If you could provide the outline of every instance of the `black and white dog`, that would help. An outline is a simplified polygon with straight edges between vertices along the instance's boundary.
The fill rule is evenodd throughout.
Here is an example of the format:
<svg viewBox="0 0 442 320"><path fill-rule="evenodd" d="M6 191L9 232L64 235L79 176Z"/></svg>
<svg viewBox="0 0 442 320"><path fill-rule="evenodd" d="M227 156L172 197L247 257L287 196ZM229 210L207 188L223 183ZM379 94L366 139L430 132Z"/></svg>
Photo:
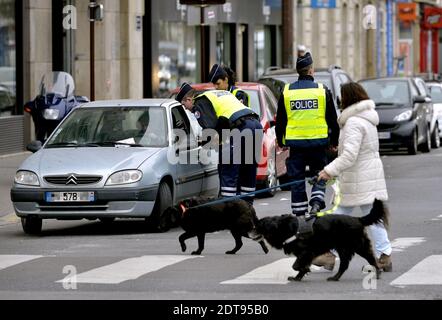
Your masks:
<svg viewBox="0 0 442 320"><path fill-rule="evenodd" d="M235 248L225 253L228 254L234 254L243 246L242 237L251 238L259 243L265 253L269 252L263 238L256 234L255 226L259 222L255 211L252 205L241 199L220 203L210 204L203 207L197 207L215 199L196 197L182 201L179 205L167 209L163 214L160 220L160 224L162 228L179 225L186 231L178 238L183 252L187 250L185 240L194 237L198 237L198 249L191 254L194 255L200 255L204 248L205 238L204 234L229 229L235 240Z"/></svg>
<svg viewBox="0 0 442 320"><path fill-rule="evenodd" d="M376 268L377 278L381 275L370 241L365 230L366 227L376 223L383 223L388 227L388 212L382 201L375 200L372 208L369 214L361 218L353 217L346 215L336 215L332 214L317 218L313 225L313 233L305 237L297 236L298 228L298 219L292 215L287 215L272 217L265 217L258 222L256 230L258 234L262 235L270 245L278 249L283 249L286 254L294 254L297 258L292 268L299 273L296 277L289 277L289 281L301 281L305 274L309 272L309 268L314 258L319 256L334 249L338 252L340 260L340 265L337 274L327 279L330 281L338 281L342 275L347 269L351 260L356 253L368 261L368 263Z"/></svg>

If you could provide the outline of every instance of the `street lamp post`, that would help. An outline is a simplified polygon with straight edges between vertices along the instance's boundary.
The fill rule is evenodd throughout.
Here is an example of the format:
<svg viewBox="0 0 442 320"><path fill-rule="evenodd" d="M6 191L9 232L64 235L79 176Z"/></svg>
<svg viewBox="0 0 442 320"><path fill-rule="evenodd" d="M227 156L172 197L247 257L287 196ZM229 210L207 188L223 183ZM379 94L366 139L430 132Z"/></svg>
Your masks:
<svg viewBox="0 0 442 320"><path fill-rule="evenodd" d="M90 101L95 101L95 21L102 21L104 16L104 9L103 5L95 2L91 1L88 6L88 10L90 25Z"/></svg>

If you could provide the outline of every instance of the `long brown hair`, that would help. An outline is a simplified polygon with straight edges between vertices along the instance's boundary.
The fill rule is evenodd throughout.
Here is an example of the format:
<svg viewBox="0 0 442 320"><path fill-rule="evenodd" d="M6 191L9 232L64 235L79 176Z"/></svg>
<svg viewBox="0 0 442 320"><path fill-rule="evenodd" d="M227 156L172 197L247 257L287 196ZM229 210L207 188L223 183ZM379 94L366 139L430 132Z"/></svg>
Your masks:
<svg viewBox="0 0 442 320"><path fill-rule="evenodd" d="M364 100L368 100L369 98L367 93L363 87L359 84L355 82L348 82L350 83L343 84L341 87L341 109L343 110L352 105Z"/></svg>

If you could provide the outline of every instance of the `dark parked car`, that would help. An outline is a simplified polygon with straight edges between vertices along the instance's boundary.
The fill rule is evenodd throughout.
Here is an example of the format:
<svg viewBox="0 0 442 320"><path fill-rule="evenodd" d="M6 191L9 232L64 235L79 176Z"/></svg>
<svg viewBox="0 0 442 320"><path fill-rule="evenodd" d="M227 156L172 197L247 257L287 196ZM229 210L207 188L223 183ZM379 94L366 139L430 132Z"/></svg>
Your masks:
<svg viewBox="0 0 442 320"><path fill-rule="evenodd" d="M433 106L424 82L421 78L413 77L387 77L383 78L361 80L360 83L366 90L369 96L376 104L376 111L379 113L380 123L378 127L380 146L384 148L390 148L397 149L401 147L407 148L409 154L416 154L419 146L423 152L430 152L431 148L431 140L430 127L433 111Z"/></svg>
<svg viewBox="0 0 442 320"><path fill-rule="evenodd" d="M321 68L315 69L314 75L315 81L326 85L332 92L336 107L340 106L340 89L341 85L352 81L351 77L339 67L334 65L327 68ZM257 82L267 85L272 91L278 100L286 84L297 81L299 76L295 69L283 69L272 67L271 66Z"/></svg>

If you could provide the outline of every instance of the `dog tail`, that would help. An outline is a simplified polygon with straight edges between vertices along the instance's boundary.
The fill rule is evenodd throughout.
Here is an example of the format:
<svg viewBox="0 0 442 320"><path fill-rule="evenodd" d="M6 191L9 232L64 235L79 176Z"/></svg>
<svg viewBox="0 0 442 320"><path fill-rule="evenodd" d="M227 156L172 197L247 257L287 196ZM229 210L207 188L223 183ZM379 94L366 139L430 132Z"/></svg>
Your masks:
<svg viewBox="0 0 442 320"><path fill-rule="evenodd" d="M363 217L359 218L361 222L364 226L368 226L372 225L376 223L383 223L386 229L389 225L389 215L388 210L384 204L381 200L376 199L373 204L373 206L369 214Z"/></svg>

